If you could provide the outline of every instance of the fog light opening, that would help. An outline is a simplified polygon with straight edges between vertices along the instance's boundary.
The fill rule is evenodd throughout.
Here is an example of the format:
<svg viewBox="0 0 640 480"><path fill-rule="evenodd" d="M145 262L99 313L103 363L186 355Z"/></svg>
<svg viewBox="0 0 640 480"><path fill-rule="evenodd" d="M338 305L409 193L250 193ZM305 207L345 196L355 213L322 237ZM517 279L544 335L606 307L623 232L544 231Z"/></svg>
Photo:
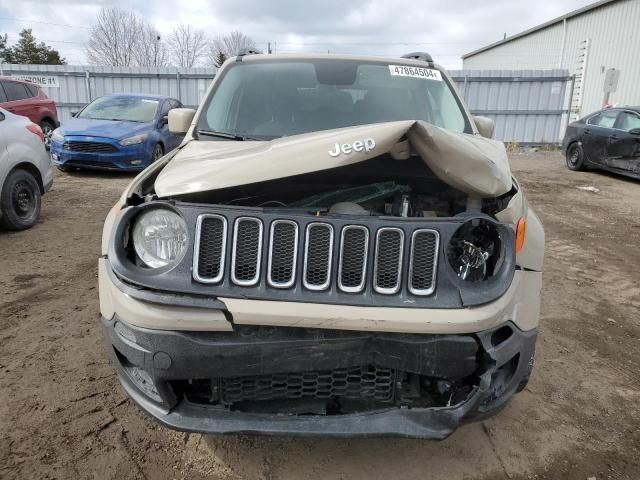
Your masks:
<svg viewBox="0 0 640 480"><path fill-rule="evenodd" d="M116 356L126 375L140 391L150 398L161 403L162 400L151 375L143 369L131 363L117 348L113 347Z"/></svg>
<svg viewBox="0 0 640 480"><path fill-rule="evenodd" d="M513 334L513 330L508 326L504 326L494 331L491 335L491 343L494 348L498 346L510 338Z"/></svg>

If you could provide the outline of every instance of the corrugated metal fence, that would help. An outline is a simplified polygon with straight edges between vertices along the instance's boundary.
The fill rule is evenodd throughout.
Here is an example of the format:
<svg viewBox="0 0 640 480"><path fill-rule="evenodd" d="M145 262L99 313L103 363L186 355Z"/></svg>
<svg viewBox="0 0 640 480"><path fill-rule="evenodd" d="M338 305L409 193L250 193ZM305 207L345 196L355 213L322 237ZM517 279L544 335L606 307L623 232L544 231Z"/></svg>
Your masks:
<svg viewBox="0 0 640 480"><path fill-rule="evenodd" d="M452 76L470 109L474 114L488 116L496 122L495 138L507 142L516 141L523 144L559 143L566 122L573 81L566 70L509 70L495 71L455 70L449 72ZM63 124L70 116L70 112L78 109L93 99L105 94L122 92L160 94L179 98L185 106L198 106L209 84L215 75L215 68L177 68L173 67L151 68L79 66L15 65L2 65L2 75L29 77L43 85L48 96L57 102L60 120Z"/></svg>
<svg viewBox="0 0 640 480"><path fill-rule="evenodd" d="M524 144L557 143L561 140L567 121L574 80L565 70L459 70L449 72L472 113L492 118L496 124L494 138L507 142L517 142Z"/></svg>
<svg viewBox="0 0 640 480"><path fill-rule="evenodd" d="M25 77L42 85L45 93L57 103L59 120L63 123L71 117L71 112L77 110L92 100L103 95L113 93L141 93L165 95L180 99L185 106L196 107L200 102L216 71L212 68L186 68L166 67L156 68L81 66L25 65L3 64L1 75Z"/></svg>

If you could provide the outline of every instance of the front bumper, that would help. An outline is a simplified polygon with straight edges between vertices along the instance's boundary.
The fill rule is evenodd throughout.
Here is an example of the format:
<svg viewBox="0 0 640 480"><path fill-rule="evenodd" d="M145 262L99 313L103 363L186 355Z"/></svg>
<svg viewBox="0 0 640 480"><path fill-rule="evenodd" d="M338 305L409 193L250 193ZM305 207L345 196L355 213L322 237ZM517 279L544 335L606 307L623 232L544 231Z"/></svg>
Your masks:
<svg viewBox="0 0 640 480"><path fill-rule="evenodd" d="M102 139L97 143L102 144L107 144L115 151L111 152L82 152L69 150L65 148L62 142L51 141L50 152L53 165L63 167L73 167L87 169L110 170L137 171L141 171L149 165L151 158L151 153L145 143L122 147L116 140L106 139ZM65 141L90 142L90 140L84 137L75 136L71 137L65 137Z"/></svg>
<svg viewBox="0 0 640 480"><path fill-rule="evenodd" d="M448 335L363 332L279 327L237 326L230 332L180 332L136 327L121 320L115 314L112 319L101 318L109 349L123 387L139 406L165 425L180 430L210 433L249 433L339 437L346 436L394 436L439 439L446 438L460 425L485 418L499 411L513 394L525 385L532 368L537 330L523 331L510 322L476 334ZM334 414L303 414L298 410L273 412L252 408L237 408L220 401L193 401L190 388L203 380L279 374L293 372L327 371L363 365L371 365L409 373L411 378L434 379L445 384L467 383L464 398L456 398L453 392L448 402L431 406L413 405L401 398L399 382L393 403L353 412Z"/></svg>

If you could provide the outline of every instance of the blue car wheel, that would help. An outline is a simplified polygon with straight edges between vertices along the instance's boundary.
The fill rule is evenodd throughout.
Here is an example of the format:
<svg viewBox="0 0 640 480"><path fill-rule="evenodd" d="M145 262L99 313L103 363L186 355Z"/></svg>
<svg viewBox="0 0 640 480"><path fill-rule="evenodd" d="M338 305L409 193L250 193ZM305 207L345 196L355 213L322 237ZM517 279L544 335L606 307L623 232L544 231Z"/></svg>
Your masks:
<svg viewBox="0 0 640 480"><path fill-rule="evenodd" d="M164 155L164 151L162 145L158 142L154 147L152 154L151 163L153 163Z"/></svg>

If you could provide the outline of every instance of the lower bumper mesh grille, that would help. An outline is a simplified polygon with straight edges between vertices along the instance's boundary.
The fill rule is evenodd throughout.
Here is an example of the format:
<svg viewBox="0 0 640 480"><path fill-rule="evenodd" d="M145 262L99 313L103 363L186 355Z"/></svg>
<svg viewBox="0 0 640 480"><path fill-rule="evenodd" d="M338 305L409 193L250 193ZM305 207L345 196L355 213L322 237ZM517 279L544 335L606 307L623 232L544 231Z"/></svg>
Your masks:
<svg viewBox="0 0 640 480"><path fill-rule="evenodd" d="M280 399L301 399L306 398L325 399L334 398L367 399L381 401L389 401L393 399L394 381L394 370L372 366L319 371L277 374L269 375L221 379L220 390L222 403L229 404L244 401L264 401Z"/></svg>

